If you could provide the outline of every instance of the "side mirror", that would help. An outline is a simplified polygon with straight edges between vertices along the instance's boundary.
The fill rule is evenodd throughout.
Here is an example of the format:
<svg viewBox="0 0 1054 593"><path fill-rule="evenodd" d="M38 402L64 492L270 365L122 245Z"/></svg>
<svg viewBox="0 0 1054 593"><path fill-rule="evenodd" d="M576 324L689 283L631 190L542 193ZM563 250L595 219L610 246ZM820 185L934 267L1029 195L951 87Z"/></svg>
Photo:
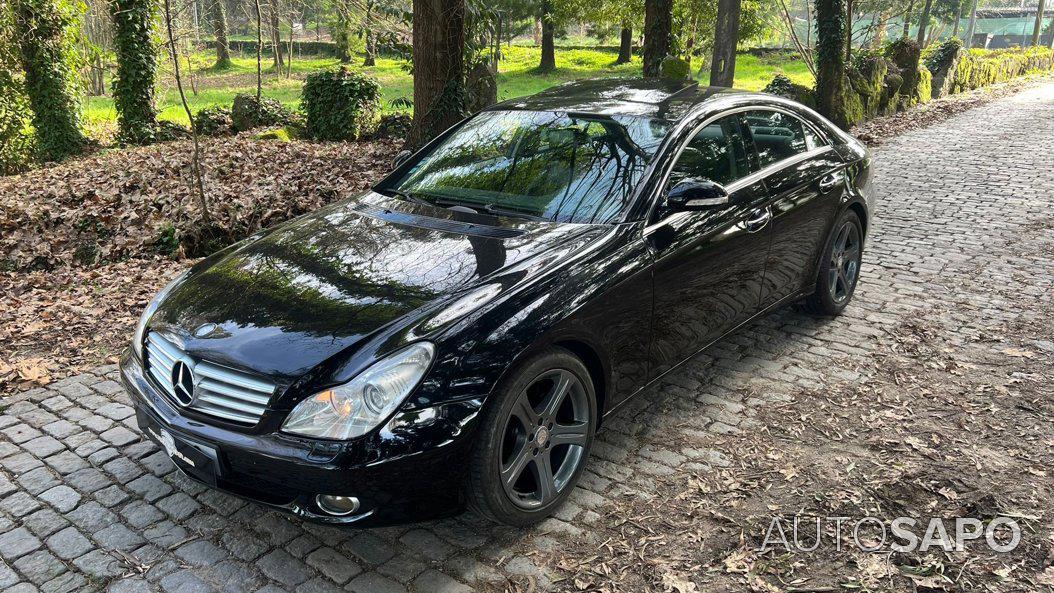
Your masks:
<svg viewBox="0 0 1054 593"><path fill-rule="evenodd" d="M392 165L393 170L399 167L407 161L411 157L413 153L409 150L402 150L393 158Z"/></svg>
<svg viewBox="0 0 1054 593"><path fill-rule="evenodd" d="M729 204L729 196L727 192L721 185L709 180L703 180L692 178L687 178L674 185L670 190L667 197L667 206L673 210L677 211L700 210L718 206L723 206Z"/></svg>

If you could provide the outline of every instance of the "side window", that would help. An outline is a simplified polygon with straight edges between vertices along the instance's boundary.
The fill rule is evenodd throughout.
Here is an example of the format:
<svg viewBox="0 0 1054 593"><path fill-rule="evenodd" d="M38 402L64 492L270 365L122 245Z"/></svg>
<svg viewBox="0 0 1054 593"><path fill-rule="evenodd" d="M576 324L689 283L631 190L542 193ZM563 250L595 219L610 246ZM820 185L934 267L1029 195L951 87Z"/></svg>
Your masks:
<svg viewBox="0 0 1054 593"><path fill-rule="evenodd" d="M798 118L775 111L758 110L744 113L744 121L749 129L759 156L760 166L764 167L824 145L824 141Z"/></svg>
<svg viewBox="0 0 1054 593"><path fill-rule="evenodd" d="M670 178L670 186L687 178L708 179L722 185L726 185L751 173L743 136L738 118L731 116L714 122L701 129L687 144L674 165Z"/></svg>

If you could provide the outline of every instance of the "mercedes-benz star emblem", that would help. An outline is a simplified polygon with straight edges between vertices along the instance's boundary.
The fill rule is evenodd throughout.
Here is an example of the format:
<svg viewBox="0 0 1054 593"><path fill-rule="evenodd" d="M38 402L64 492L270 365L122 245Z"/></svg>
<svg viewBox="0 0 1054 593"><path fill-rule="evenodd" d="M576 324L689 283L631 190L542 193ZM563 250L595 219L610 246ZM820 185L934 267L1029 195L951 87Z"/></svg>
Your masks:
<svg viewBox="0 0 1054 593"><path fill-rule="evenodd" d="M178 361L173 365L172 374L172 382L175 398L180 405L184 406L188 406L193 402L194 394L194 380L192 368L186 363L182 361Z"/></svg>

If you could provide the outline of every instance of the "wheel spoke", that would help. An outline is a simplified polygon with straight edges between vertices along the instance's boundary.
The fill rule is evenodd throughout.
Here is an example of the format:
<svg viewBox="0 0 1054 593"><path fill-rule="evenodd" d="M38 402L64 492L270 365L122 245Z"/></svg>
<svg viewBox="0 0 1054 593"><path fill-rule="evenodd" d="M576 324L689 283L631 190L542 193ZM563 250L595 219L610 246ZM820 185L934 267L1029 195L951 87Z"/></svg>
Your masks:
<svg viewBox="0 0 1054 593"><path fill-rule="evenodd" d="M859 248L854 245L849 248L843 255L845 261L855 261L859 256Z"/></svg>
<svg viewBox="0 0 1054 593"><path fill-rule="evenodd" d="M553 418L575 382L574 376L570 372L561 370L557 376L554 386L547 395L546 399L543 404L543 408L539 416L547 420Z"/></svg>
<svg viewBox="0 0 1054 593"><path fill-rule="evenodd" d="M843 294L848 294L850 288L850 284L845 274L845 270L842 268L838 268L838 282L842 288Z"/></svg>
<svg viewBox="0 0 1054 593"><path fill-rule="evenodd" d="M556 493L553 468L552 467L549 449L540 453L534 460L535 476L538 488L537 493L539 501L543 503L551 499Z"/></svg>
<svg viewBox="0 0 1054 593"><path fill-rule="evenodd" d="M551 443L553 447L564 444L585 446L587 439L587 423L583 422L576 422L572 424L555 424L551 431Z"/></svg>
<svg viewBox="0 0 1054 593"><path fill-rule="evenodd" d="M538 424L538 415L532 406L525 392L519 396L515 406L512 408L512 415L519 419L527 431Z"/></svg>
<svg viewBox="0 0 1054 593"><path fill-rule="evenodd" d="M511 488L517 481L531 460L531 443L524 443L509 464L501 469L501 478L505 485Z"/></svg>

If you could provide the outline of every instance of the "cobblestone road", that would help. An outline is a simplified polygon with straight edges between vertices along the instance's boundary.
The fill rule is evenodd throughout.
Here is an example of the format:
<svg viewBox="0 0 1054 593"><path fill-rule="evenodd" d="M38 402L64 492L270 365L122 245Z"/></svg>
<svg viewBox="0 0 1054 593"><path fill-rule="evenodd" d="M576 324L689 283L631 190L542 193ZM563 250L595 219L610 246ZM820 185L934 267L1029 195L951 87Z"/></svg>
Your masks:
<svg viewBox="0 0 1054 593"><path fill-rule="evenodd" d="M841 319L823 324L793 311L781 311L729 339L620 413L602 433L582 485L558 516L527 532L488 525L470 515L428 524L364 531L344 531L305 523L200 487L180 476L162 452L141 438L113 368L102 368L11 399L0 417L0 590L7 592L104 590L192 592L203 591L465 591L488 584L499 585L509 576L530 575L544 585L550 575L523 551L529 547L553 546L572 534L588 536L613 498L628 490L647 489L654 477L729 464L728 457L702 448L668 449L668 431L722 433L751 429L757 410L793 391L856 378L856 361L869 356L869 338L934 302L953 300L956 290L981 273L1001 275L1016 233L1049 214L1054 195L1054 85L1048 85L964 113L942 124L903 135L878 150L876 180L882 199L856 302ZM1009 320L1021 314L995 299L976 305L984 315ZM1041 294L1051 289L1051 277L1034 278L1027 288ZM952 310L940 322L954 325L963 321Z"/></svg>

